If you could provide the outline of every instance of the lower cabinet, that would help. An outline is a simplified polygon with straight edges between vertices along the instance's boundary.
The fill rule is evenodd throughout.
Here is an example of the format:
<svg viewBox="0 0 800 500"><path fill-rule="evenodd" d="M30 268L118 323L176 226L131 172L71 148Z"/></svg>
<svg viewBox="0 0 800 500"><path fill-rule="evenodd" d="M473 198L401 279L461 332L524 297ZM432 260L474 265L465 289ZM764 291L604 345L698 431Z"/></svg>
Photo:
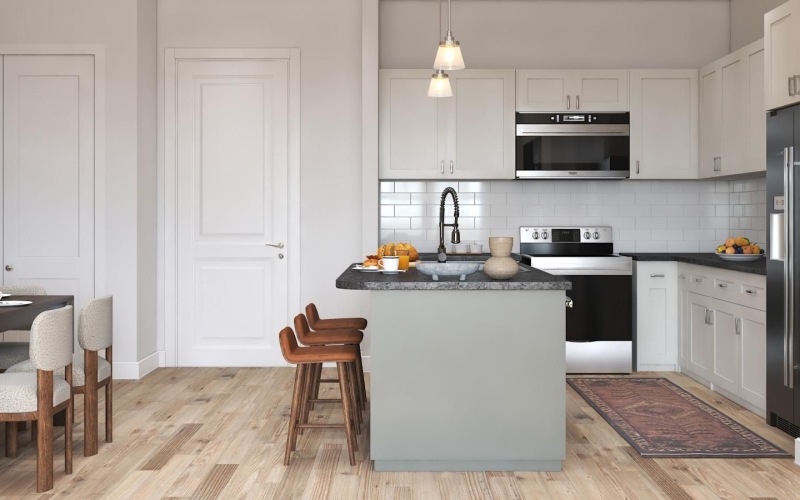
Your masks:
<svg viewBox="0 0 800 500"><path fill-rule="evenodd" d="M637 371L675 371L678 364L678 341L679 321L678 298L676 280L677 262L635 262L636 288L636 324L635 346Z"/></svg>
<svg viewBox="0 0 800 500"><path fill-rule="evenodd" d="M678 291L681 313L681 324L679 354L681 371L757 413L764 415L766 406L766 315L764 301L765 277L699 266L680 264L678 271Z"/></svg>

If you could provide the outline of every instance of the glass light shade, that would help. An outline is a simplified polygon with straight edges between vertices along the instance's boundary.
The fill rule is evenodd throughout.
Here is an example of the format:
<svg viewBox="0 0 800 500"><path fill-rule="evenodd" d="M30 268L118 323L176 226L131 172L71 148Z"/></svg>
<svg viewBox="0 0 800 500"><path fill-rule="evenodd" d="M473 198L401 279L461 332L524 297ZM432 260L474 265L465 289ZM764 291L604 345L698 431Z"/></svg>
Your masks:
<svg viewBox="0 0 800 500"><path fill-rule="evenodd" d="M430 97L449 97L453 95L448 76L442 71L438 71L432 76L427 95Z"/></svg>
<svg viewBox="0 0 800 500"><path fill-rule="evenodd" d="M445 41L440 43L436 56L434 64L434 69L451 70L458 70L466 68L462 55L459 43L456 41Z"/></svg>

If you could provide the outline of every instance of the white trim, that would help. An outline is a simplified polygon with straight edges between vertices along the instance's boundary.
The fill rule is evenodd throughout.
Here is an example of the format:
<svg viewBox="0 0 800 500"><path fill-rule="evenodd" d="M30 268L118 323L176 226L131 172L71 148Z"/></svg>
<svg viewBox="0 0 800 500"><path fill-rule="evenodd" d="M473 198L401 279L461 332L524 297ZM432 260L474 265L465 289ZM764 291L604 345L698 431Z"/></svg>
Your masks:
<svg viewBox="0 0 800 500"><path fill-rule="evenodd" d="M94 216L94 298L108 293L106 289L106 260L105 243L106 233L105 229L106 199L105 195L106 171L105 140L105 104L106 100L105 77L106 73L105 46L97 44L0 44L0 56L5 55L92 55L94 59L94 123L95 127L94 142L95 147L94 156L94 193L95 197ZM0 166L3 160L0 156Z"/></svg>
<svg viewBox="0 0 800 500"><path fill-rule="evenodd" d="M795 441L795 461L794 463L799 466L800 466L800 438L796 438Z"/></svg>
<svg viewBox="0 0 800 500"><path fill-rule="evenodd" d="M160 367L159 362L160 352L154 352L138 362L113 362L112 371L114 380L138 380Z"/></svg>
<svg viewBox="0 0 800 500"><path fill-rule="evenodd" d="M289 69L288 91L289 95L288 156L289 210L288 235L286 250L288 272L287 309L284 313L287 325L292 323L293 311L300 310L301 283L300 242L300 49L294 48L271 49L265 48L166 48L164 58L164 126L163 183L160 181L158 203L163 209L163 233L159 234L159 254L163 256L163 268L164 288L163 303L158 303L159 317L163 317L163 325L159 325L158 330L164 341L163 366L177 367L177 279L176 214L177 192L176 149L177 145L176 130L177 103L176 98L176 66L179 59L267 59L288 61Z"/></svg>

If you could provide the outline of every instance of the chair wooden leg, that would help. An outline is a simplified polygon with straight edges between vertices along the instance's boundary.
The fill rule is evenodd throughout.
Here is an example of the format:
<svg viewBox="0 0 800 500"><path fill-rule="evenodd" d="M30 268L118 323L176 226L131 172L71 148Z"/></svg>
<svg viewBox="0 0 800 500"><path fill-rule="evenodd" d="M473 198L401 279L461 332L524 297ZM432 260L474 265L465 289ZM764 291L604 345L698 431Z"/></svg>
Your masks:
<svg viewBox="0 0 800 500"><path fill-rule="evenodd" d="M337 363L337 367L339 380L340 389L342 397L343 414L348 446L348 452L351 466L355 466L355 454L354 450L355 438L353 430L351 414L352 410L351 405L350 390L347 385L348 383L347 371L344 363Z"/></svg>
<svg viewBox="0 0 800 500"><path fill-rule="evenodd" d="M113 437L112 433L113 427L113 368L111 370L105 390L105 416L106 420L105 424L106 436L106 442L110 443L113 442ZM112 362L112 346L106 347L106 360L111 366Z"/></svg>
<svg viewBox="0 0 800 500"><path fill-rule="evenodd" d="M65 474L72 474L73 470L73 427L74 401L74 397L70 395L68 406L66 413L65 436Z"/></svg>
<svg viewBox="0 0 800 500"><path fill-rule="evenodd" d="M17 454L17 422L5 422L5 456L9 458L16 458Z"/></svg>
<svg viewBox="0 0 800 500"><path fill-rule="evenodd" d="M291 407L289 424L287 436L287 441L284 461L284 465L289 465L290 455L294 448L297 428L297 420L299 415L300 399L304 380L303 365L298 365L295 374L295 381Z"/></svg>
<svg viewBox="0 0 800 500"><path fill-rule="evenodd" d="M37 468L37 492L44 492L53 489L53 455L52 451L53 443L53 371L37 370Z"/></svg>
<svg viewBox="0 0 800 500"><path fill-rule="evenodd" d="M84 456L88 457L97 454L98 448L98 379L98 351L84 350L84 371L85 375L84 398Z"/></svg>

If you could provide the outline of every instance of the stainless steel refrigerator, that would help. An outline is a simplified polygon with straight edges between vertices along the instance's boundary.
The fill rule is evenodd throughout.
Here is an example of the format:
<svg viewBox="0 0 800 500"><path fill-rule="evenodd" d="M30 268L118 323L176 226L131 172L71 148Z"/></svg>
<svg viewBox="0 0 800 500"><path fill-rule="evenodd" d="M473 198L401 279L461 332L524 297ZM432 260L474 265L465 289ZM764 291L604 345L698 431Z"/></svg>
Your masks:
<svg viewBox="0 0 800 500"><path fill-rule="evenodd" d="M797 306L800 295L798 270L800 266L795 251L800 252L797 225L800 201L797 196L798 170L800 163L800 104L769 113L767 119L767 197L768 219L767 300L767 419L769 424L775 426L796 437L800 436L800 364L798 330L800 311Z"/></svg>

